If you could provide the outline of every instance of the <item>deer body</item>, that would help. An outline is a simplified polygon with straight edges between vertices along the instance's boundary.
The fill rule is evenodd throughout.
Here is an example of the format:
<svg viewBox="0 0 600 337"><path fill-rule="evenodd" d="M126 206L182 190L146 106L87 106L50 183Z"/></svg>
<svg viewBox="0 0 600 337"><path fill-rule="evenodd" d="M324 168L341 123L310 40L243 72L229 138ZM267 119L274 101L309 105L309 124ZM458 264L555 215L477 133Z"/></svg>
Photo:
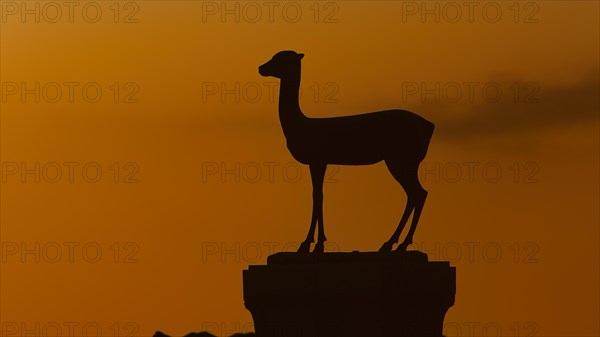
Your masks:
<svg viewBox="0 0 600 337"><path fill-rule="evenodd" d="M427 194L420 184L417 173L419 164L425 157L434 128L433 124L420 116L406 110L388 110L349 116L326 118L307 118L301 111L298 98L301 71L300 62L303 56L292 51L284 51L275 55L270 61L259 67L259 73L264 76L273 76L281 79L279 102L279 118L287 142L287 146L293 157L301 163L309 165L313 186L313 214L308 236L299 249L300 253L308 251L314 239L315 226L319 224L319 234L315 252L323 252L325 239L322 207L323 195L322 188L325 171L328 164L345 165L370 165L384 160L391 173L407 192L408 200L400 223L390 239L381 247L380 251L390 251L393 245L398 242L401 232L414 209L413 221L407 237L397 250L402 252L410 244Z"/></svg>
<svg viewBox="0 0 600 337"><path fill-rule="evenodd" d="M298 122L299 126L291 132L285 132L288 148L296 160L307 165L316 162L339 165L370 165L386 159L411 157L415 160L421 161L424 154L423 149L400 145L413 143L415 130L419 131L416 136L421 142L428 142L434 125L419 116L404 110L388 110L359 115L328 118L312 118L306 117Z"/></svg>

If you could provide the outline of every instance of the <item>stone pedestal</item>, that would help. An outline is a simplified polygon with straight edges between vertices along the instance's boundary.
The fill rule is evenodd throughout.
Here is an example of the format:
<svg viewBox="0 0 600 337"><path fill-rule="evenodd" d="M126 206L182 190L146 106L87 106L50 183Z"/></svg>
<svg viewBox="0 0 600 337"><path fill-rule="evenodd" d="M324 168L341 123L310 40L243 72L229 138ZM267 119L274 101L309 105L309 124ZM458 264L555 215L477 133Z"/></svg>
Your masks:
<svg viewBox="0 0 600 337"><path fill-rule="evenodd" d="M269 257L266 265L253 265L243 272L243 287L245 306L252 313L257 337L382 337L419 336L438 337L442 336L444 317L447 311L454 303L456 277L454 267L450 267L448 262L429 262L426 254L416 251L401 253L387 253L365 252L309 254L289 253L278 253Z"/></svg>

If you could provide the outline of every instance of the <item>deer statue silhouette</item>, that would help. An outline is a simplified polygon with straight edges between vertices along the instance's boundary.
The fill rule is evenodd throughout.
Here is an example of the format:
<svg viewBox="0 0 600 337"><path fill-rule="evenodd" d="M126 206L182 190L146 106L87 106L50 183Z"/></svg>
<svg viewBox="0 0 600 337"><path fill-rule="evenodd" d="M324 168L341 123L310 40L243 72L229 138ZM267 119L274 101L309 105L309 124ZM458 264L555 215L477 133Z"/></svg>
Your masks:
<svg viewBox="0 0 600 337"><path fill-rule="evenodd" d="M434 128L434 124L420 116L406 110L388 110L348 116L327 118L311 118L304 115L299 106L299 92L301 76L301 61L304 55L291 51L281 51L273 56L271 60L259 67L259 73L263 76L272 76L281 80L279 98L279 117L289 151L296 160L303 164L309 165L313 189L313 207L311 224L307 237L300 246L298 252L308 252L314 240L315 229L318 223L318 239L313 252L323 252L326 239L323 220L323 184L327 165L369 165L384 161L393 177L398 181L407 194L407 202L400 223L388 241L382 245L379 252L389 252L398 241L410 215L414 212L410 229L403 242L397 246L396 251L405 251L412 241L428 192L422 187L418 177L418 166L425 157Z"/></svg>

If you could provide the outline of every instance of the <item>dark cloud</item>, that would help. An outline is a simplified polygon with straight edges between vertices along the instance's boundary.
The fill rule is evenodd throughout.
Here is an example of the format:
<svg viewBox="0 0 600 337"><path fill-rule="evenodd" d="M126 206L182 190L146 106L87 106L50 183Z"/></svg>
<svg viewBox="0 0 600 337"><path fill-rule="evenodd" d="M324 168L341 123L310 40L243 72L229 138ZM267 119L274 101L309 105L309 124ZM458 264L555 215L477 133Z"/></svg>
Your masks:
<svg viewBox="0 0 600 337"><path fill-rule="evenodd" d="M578 82L571 85L557 86L546 86L542 83L536 84L539 89L535 95L530 95L535 90L535 85L521 90L522 95L516 100L513 91L506 91L515 83L511 81L496 81L504 90L503 94L497 102L488 102L458 105L441 105L425 107L428 113L427 117L436 123L435 136L449 140L468 140L504 136L510 137L545 129L559 129L576 124L591 122L597 122L600 115L600 93L599 69L592 70ZM444 108L446 112L433 111Z"/></svg>

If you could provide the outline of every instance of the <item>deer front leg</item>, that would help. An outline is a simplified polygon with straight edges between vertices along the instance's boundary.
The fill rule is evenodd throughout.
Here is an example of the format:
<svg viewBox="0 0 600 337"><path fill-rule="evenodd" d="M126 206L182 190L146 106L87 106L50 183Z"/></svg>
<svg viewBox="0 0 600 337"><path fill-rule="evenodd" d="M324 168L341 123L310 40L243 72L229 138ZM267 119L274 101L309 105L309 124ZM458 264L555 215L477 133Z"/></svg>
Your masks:
<svg viewBox="0 0 600 337"><path fill-rule="evenodd" d="M318 222L320 224L319 233L319 241L315 247L315 251L322 250L318 245L323 246L322 239L325 236L322 228L322 203L323 199L322 186L326 169L326 165L310 165L311 178L313 187L313 205L311 223L306 239L301 244L297 251L302 253L310 251L310 246L314 241L315 230Z"/></svg>
<svg viewBox="0 0 600 337"><path fill-rule="evenodd" d="M314 205L314 199L313 202L313 209L311 223L308 234L306 238L301 244L298 250L299 253L306 253L310 252L310 246L314 241L314 236L317 220L317 214Z"/></svg>
<svg viewBox="0 0 600 337"><path fill-rule="evenodd" d="M313 252L318 253L322 253L324 250L324 242L328 239L326 239L324 230L323 213L323 183L327 165L325 164L317 164L315 165L310 165L311 176L313 187L313 214L316 215L316 222L318 226L318 239Z"/></svg>

